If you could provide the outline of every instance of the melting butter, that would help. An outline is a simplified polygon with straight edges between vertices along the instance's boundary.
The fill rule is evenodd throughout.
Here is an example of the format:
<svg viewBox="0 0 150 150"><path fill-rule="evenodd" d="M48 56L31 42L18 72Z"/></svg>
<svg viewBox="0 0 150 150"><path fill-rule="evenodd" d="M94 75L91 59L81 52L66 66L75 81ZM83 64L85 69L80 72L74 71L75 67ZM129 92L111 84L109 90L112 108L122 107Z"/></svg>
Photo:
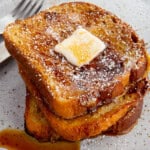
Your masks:
<svg viewBox="0 0 150 150"><path fill-rule="evenodd" d="M88 31L80 27L75 31L74 31L72 35L60 43L55 46L55 51L62 54L70 63L76 66L80 67L86 64L87 64L95 58L99 53L103 51L106 47L103 41L98 38L94 35L92 34Z"/></svg>

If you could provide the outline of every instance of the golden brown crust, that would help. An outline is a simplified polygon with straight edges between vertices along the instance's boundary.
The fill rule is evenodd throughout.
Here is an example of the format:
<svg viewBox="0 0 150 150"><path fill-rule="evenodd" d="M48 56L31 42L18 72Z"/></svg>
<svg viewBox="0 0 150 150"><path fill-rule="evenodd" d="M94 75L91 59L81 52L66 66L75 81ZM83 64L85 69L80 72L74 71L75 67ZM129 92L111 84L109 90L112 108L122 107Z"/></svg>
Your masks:
<svg viewBox="0 0 150 150"><path fill-rule="evenodd" d="M48 104L50 110L57 115L67 119L72 118L86 114L89 109L97 106L101 101L105 101L105 99L111 99L123 93L126 86L142 77L145 72L145 68L147 67L147 60L145 52L144 42L140 40L132 28L110 13L92 4L77 2L75 3L67 3L53 7L35 16L22 21L18 21L8 26L4 33L5 44L10 53L22 64L30 79L36 87L40 94L43 98L44 102ZM78 68L71 65L61 56L54 53L51 56L50 50L53 49L56 44L69 36L80 25L104 41L107 45L105 52L101 54L88 65L87 65L82 68ZM96 69L96 76L98 71L100 75L97 77L91 72L85 73L88 68L96 68L100 65L101 70L100 71ZM80 74L79 81L74 79L76 73ZM92 97L96 98L96 101L91 101ZM106 75L106 77L99 79L102 75ZM110 68L111 64L114 64L114 67ZM103 64L104 57L106 59ZM63 63L63 66L58 65ZM55 59L57 55L58 59ZM81 83L83 86L80 87Z"/></svg>
<svg viewBox="0 0 150 150"><path fill-rule="evenodd" d="M115 125L114 125L103 134L118 135L125 134L129 132L134 126L137 122L137 121L141 114L142 110L143 102L143 98L139 98L139 99L134 107L125 114L125 116L118 121L117 121Z"/></svg>
<svg viewBox="0 0 150 150"><path fill-rule="evenodd" d="M49 123L46 119L44 115L43 114L40 109L34 101L30 100L30 96L27 91L26 100L25 116L24 114L25 120L25 129L27 133L33 136L37 139L42 142L48 141L52 141L51 142L59 139L60 136L54 132L54 131L51 127Z"/></svg>

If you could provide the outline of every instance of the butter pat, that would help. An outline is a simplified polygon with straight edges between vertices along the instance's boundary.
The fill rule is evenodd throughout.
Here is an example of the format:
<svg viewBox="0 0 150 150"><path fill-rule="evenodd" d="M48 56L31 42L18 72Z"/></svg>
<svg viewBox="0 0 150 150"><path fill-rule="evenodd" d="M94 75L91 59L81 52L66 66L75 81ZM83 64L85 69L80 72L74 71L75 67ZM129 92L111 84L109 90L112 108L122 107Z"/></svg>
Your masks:
<svg viewBox="0 0 150 150"><path fill-rule="evenodd" d="M106 47L103 41L102 41L98 38L86 30L82 28L79 28L75 31L74 31L72 35L60 43L55 46L55 51L62 54L70 63L79 67L83 66L83 65L87 64L96 57L99 53L103 51Z"/></svg>

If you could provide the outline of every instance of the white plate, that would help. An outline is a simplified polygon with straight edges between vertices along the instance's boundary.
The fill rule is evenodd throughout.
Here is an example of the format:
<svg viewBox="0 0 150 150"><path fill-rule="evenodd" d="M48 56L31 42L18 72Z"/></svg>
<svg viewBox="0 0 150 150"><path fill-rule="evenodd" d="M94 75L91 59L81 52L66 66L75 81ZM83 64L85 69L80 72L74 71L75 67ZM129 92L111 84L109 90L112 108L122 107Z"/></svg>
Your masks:
<svg viewBox="0 0 150 150"><path fill-rule="evenodd" d="M3 63L0 67L0 129L6 128L10 126L14 128L24 129L24 112L25 86L18 73L17 65L12 59L7 62ZM137 125L129 134L120 136L113 137L103 136L98 136L97 138L84 140L81 144L81 149L84 150L90 149L91 150L96 150L100 149L107 150L149 150L150 144L150 103L149 98L150 100L150 95L146 95L143 107L142 115ZM128 23L133 26L133 27L137 32L140 36L140 37L144 39L147 44L148 42L150 47L150 1L148 0L111 0L107 1L101 0L91 0L88 1L96 4L114 13L122 19ZM60 3L66 1L57 1L47 0L44 4L43 9L50 7L51 5Z"/></svg>

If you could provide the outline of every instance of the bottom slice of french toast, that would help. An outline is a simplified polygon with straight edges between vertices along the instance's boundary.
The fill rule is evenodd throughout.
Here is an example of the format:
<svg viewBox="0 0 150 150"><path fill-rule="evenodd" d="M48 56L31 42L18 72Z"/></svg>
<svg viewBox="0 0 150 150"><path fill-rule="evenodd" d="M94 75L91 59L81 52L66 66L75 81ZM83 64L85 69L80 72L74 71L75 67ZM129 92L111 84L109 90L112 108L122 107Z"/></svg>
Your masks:
<svg viewBox="0 0 150 150"><path fill-rule="evenodd" d="M25 124L26 132L34 137L40 141L50 141L52 142L62 138L51 128L51 127L49 123L41 111L35 99L30 92L27 92L26 101L25 120ZM119 120L118 120L116 124L111 127L105 132L102 134L113 135L123 134L127 133L133 128L137 121L140 116L142 108L143 100L139 98L137 101L137 104L130 110Z"/></svg>

